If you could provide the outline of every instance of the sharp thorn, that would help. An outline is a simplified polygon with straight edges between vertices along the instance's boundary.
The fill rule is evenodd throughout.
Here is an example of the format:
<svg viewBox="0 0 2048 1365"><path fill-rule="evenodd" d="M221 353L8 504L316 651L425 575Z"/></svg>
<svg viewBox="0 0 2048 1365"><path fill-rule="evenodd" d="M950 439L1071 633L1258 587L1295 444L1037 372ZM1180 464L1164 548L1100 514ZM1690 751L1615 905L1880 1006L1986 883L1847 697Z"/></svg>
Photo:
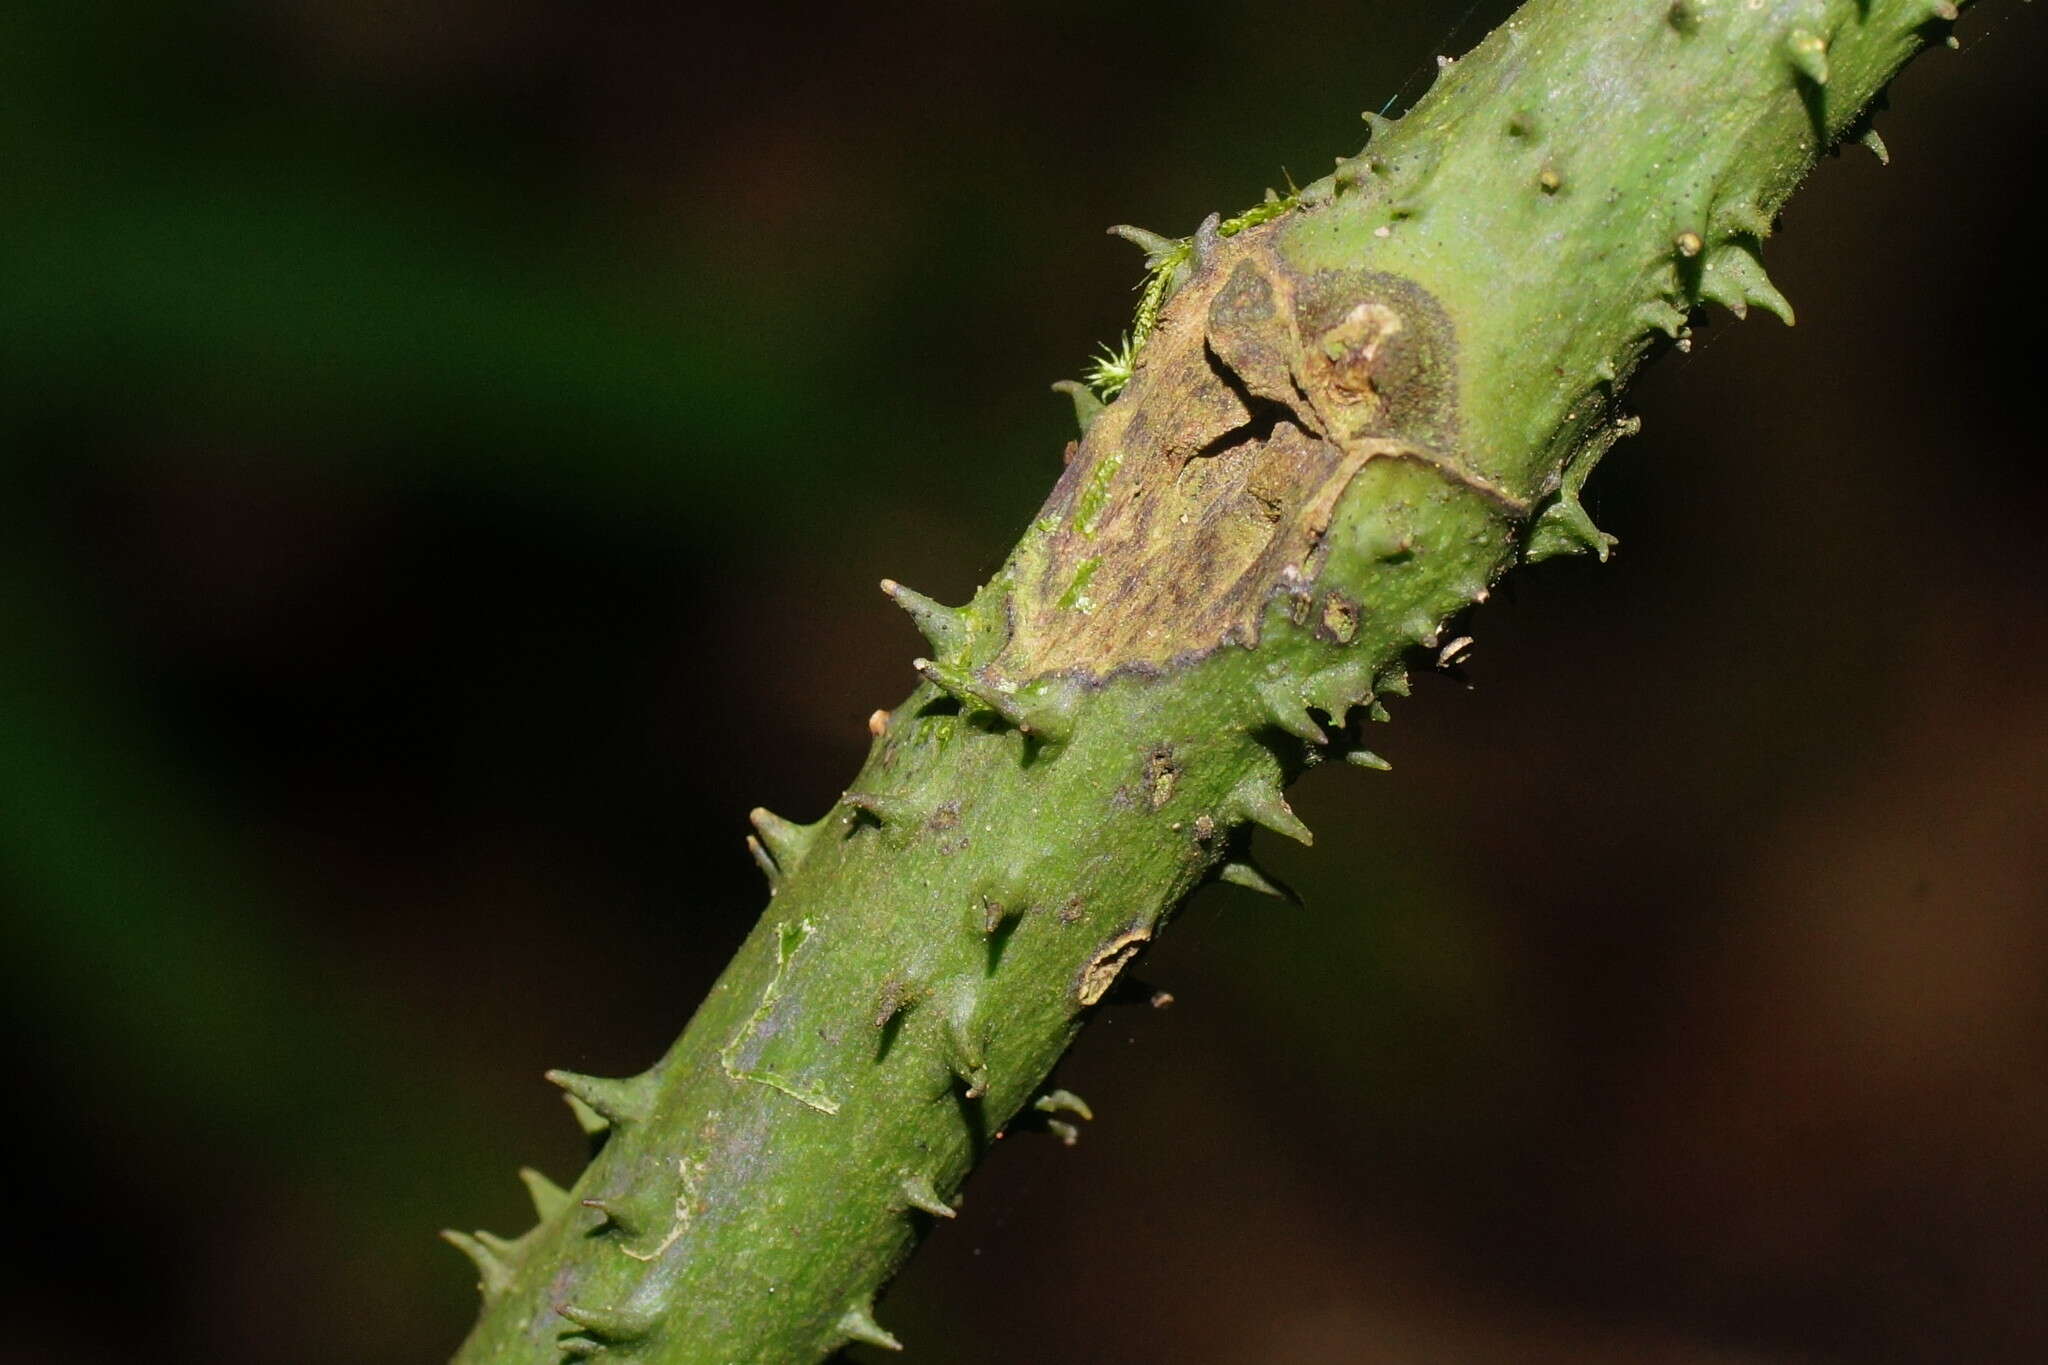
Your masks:
<svg viewBox="0 0 2048 1365"><path fill-rule="evenodd" d="M1314 710L1333 718L1342 718L1372 694L1372 660L1362 653L1355 653L1312 675L1302 687L1302 701Z"/></svg>
<svg viewBox="0 0 2048 1365"><path fill-rule="evenodd" d="M650 1334L659 1321L654 1313L634 1310L598 1308L570 1303L558 1305L555 1311L583 1331L606 1343L625 1343L641 1339Z"/></svg>
<svg viewBox="0 0 2048 1365"><path fill-rule="evenodd" d="M1259 694L1270 722L1287 733L1319 747L1329 743L1329 738L1322 726L1317 723L1296 691L1282 680L1265 685Z"/></svg>
<svg viewBox="0 0 2048 1365"><path fill-rule="evenodd" d="M1146 253L1148 267L1155 267L1183 249L1186 245L1185 239L1170 238L1133 225L1120 224L1109 227L1107 232L1137 246Z"/></svg>
<svg viewBox="0 0 2048 1365"><path fill-rule="evenodd" d="M507 1239L480 1230L474 1234L476 1240L498 1257L508 1262L523 1257L528 1238L532 1236L534 1229L517 1239Z"/></svg>
<svg viewBox="0 0 2048 1365"><path fill-rule="evenodd" d="M1249 822L1307 845L1313 844L1313 834L1292 810L1273 779L1252 775L1243 780L1233 792L1229 802L1229 813L1240 820Z"/></svg>
<svg viewBox="0 0 2048 1365"><path fill-rule="evenodd" d="M884 985L877 998L874 1025L877 1029L884 1028L899 1014L915 1005L919 998L919 992L912 984L901 979L892 977Z"/></svg>
<svg viewBox="0 0 2048 1365"><path fill-rule="evenodd" d="M762 807L758 807L749 812L749 821L757 834L759 842L782 875L792 873L813 844L819 826L802 826L787 820Z"/></svg>
<svg viewBox="0 0 2048 1365"><path fill-rule="evenodd" d="M966 705L997 714L1024 734L1049 744L1062 744L1071 738L1079 690L1071 685L1053 681L1034 683L1014 692L983 683L972 673L923 658L913 660L913 668L928 681Z"/></svg>
<svg viewBox="0 0 2048 1365"><path fill-rule="evenodd" d="M1084 438L1094 421L1104 409L1105 405L1097 394L1086 385L1074 380L1061 380L1051 386L1053 391L1065 394L1072 402L1076 422L1081 434Z"/></svg>
<svg viewBox="0 0 2048 1365"><path fill-rule="evenodd" d="M910 615L917 627L935 651L947 655L955 654L966 642L969 632L966 610L946 606L891 579L883 579L880 586L883 592ZM1075 401L1078 410L1080 401L1077 397Z"/></svg>
<svg viewBox="0 0 2048 1365"><path fill-rule="evenodd" d="M1645 326L1676 338L1684 326L1686 317L1684 312L1662 298L1646 301L1638 306L1633 317Z"/></svg>
<svg viewBox="0 0 2048 1365"><path fill-rule="evenodd" d="M646 1118L652 1113L659 1082L657 1075L651 1071L630 1078L616 1079L594 1077L558 1069L546 1072L546 1079L578 1100L613 1126L626 1126Z"/></svg>
<svg viewBox="0 0 2048 1365"><path fill-rule="evenodd" d="M984 685L969 672L924 657L912 660L912 667L926 680L967 706L992 712L1021 727L1023 716L1011 699L993 687Z"/></svg>
<svg viewBox="0 0 2048 1365"><path fill-rule="evenodd" d="M562 1097L572 1113L579 1127L587 1137L594 1138L609 1131L610 1125L608 1120L574 1095L564 1092Z"/></svg>
<svg viewBox="0 0 2048 1365"><path fill-rule="evenodd" d="M949 1067L955 1077L965 1085L966 1099L978 1099L987 1093L989 1079L985 1054L979 1042L974 1038L960 1010L946 1016L943 1032L946 1055Z"/></svg>
<svg viewBox="0 0 2048 1365"><path fill-rule="evenodd" d="M950 1219L957 1218L957 1210L940 1196L928 1176L915 1175L906 1178L902 1187L902 1193L908 1207L915 1209L935 1217Z"/></svg>
<svg viewBox="0 0 2048 1365"><path fill-rule="evenodd" d="M1618 543L1615 537L1599 530L1574 493L1567 488L1559 490L1554 501L1534 520L1524 549L1523 560L1533 563L1558 555L1590 551L1603 563L1608 559L1612 546Z"/></svg>
<svg viewBox="0 0 2048 1365"><path fill-rule="evenodd" d="M1829 78L1829 66L1827 58L1827 44L1825 38L1806 29L1794 28L1787 35L1782 47L1789 61L1800 74L1818 86L1826 86Z"/></svg>
<svg viewBox="0 0 2048 1365"><path fill-rule="evenodd" d="M1193 239L1193 264L1197 270L1203 269L1213 259L1221 241L1220 229L1221 215L1212 211L1199 225Z"/></svg>
<svg viewBox="0 0 2048 1365"><path fill-rule="evenodd" d="M447 1228L439 1233L440 1238L460 1251L474 1263L479 1274L479 1289L483 1297L488 1300L502 1293L513 1281L513 1269L477 1237Z"/></svg>
<svg viewBox="0 0 2048 1365"><path fill-rule="evenodd" d="M751 835L746 837L746 844L751 857L768 882L771 895L778 891L782 873L769 855L757 837Z"/></svg>
<svg viewBox="0 0 2048 1365"><path fill-rule="evenodd" d="M983 938L993 936L1007 919L1022 912L1024 905L1012 897L1000 897L983 892L972 899L970 910L970 927Z"/></svg>
<svg viewBox="0 0 2048 1365"><path fill-rule="evenodd" d="M1712 255L1701 274L1701 294L1703 298L1720 303L1742 317L1750 306L1761 307L1777 315L1789 326L1797 321L1791 304L1769 279L1755 252L1744 244L1734 243Z"/></svg>
<svg viewBox="0 0 2048 1365"><path fill-rule="evenodd" d="M847 1338L886 1350L899 1351L903 1349L902 1343L875 1321L869 1305L861 1304L847 1309L837 1322L837 1330Z"/></svg>
<svg viewBox="0 0 2048 1365"><path fill-rule="evenodd" d="M521 1167L517 1174L526 1188L537 1215L542 1222L550 1221L570 1204L570 1198L568 1192L555 1184L543 1174L531 1167Z"/></svg>
<svg viewBox="0 0 2048 1365"><path fill-rule="evenodd" d="M1235 858L1223 862L1216 873L1220 881L1297 905L1301 903L1298 895L1283 883L1272 877L1247 858Z"/></svg>

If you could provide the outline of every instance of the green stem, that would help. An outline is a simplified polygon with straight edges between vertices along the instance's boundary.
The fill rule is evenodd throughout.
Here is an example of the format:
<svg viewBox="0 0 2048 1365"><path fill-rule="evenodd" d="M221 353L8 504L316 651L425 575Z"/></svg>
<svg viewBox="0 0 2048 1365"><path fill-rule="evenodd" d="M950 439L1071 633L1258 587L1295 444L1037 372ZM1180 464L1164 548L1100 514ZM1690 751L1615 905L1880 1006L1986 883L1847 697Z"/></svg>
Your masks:
<svg viewBox="0 0 2048 1365"><path fill-rule="evenodd" d="M760 858L776 886L768 910L681 1038L652 1070L627 1082L559 1076L603 1146L567 1194L532 1178L542 1221L517 1242L459 1238L483 1268L486 1310L458 1360L495 1365L590 1355L650 1362L803 1361L856 1341L895 1346L873 1317L873 1298L1043 1080L1121 972L1193 890L1209 879L1262 883L1245 850L1254 826L1308 841L1281 791L1303 768L1336 754L1373 767L1357 723L1406 690L1404 665L1518 561L1608 546L1578 503L1578 487L1620 433L1615 395L1648 351L1685 339L1688 314L1707 302L1791 313L1758 264L1774 213L1820 152L1848 133L1899 66L1954 16L1931 0L1536 0L1443 75L1420 105L1277 216L1228 235L1205 223L1118 399L1097 412L1052 497L997 577L957 611L888 585L931 641L922 685L886 719L848 796L807 828L756 812Z"/></svg>

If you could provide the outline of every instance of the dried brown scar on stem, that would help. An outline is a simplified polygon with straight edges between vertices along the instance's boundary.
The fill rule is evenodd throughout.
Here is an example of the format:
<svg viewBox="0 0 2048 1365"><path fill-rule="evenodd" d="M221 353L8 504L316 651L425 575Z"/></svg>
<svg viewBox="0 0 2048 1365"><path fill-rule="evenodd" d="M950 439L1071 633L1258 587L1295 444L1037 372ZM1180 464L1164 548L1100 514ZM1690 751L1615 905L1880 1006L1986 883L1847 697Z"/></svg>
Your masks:
<svg viewBox="0 0 2048 1365"><path fill-rule="evenodd" d="M1374 381L1374 365L1382 347L1399 334L1403 327L1401 315L1386 303L1367 299L1356 304L1337 324L1315 339L1313 347L1302 357L1304 370L1338 405L1363 409L1368 416L1384 407Z"/></svg>
<svg viewBox="0 0 2048 1365"><path fill-rule="evenodd" d="M1354 476L1372 458L1416 460L1524 518L1529 508L1470 468L1460 447L1455 330L1440 304L1410 279L1361 270L1295 272L1263 245L1270 231L1254 228L1215 245L1164 311L1125 393L1096 418L1013 564L1009 640L985 671L1017 684L1054 673L1091 680L1121 671L1162 671L1232 644L1255 645L1275 588L1290 578L1314 584L1326 558L1325 535Z"/></svg>
<svg viewBox="0 0 2048 1365"><path fill-rule="evenodd" d="M1133 956L1152 938L1149 926L1138 926L1121 932L1103 945L1083 968L1077 983L1076 994L1077 1003L1084 1007L1093 1005L1101 999Z"/></svg>
<svg viewBox="0 0 2048 1365"><path fill-rule="evenodd" d="M1458 411L1457 349L1453 324L1435 297L1406 277L1362 270L1320 270L1301 275L1268 253L1241 260L1209 309L1209 342L1216 355L1253 395L1289 409L1305 427L1351 454L1405 459L1427 464L1446 478L1482 494L1519 517L1528 515L1528 505L1478 474L1463 460Z"/></svg>

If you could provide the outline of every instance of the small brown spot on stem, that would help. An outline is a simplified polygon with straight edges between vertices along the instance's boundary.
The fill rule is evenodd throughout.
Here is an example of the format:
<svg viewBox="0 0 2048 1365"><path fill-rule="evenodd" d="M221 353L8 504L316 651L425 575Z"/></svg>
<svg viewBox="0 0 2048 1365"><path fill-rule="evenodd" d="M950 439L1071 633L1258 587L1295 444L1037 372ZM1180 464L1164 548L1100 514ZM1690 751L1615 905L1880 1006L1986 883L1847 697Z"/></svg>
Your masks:
<svg viewBox="0 0 2048 1365"><path fill-rule="evenodd" d="M886 982L878 999L876 1012L873 1023L877 1029L885 1027L909 1004L910 988L906 982L893 978Z"/></svg>
<svg viewBox="0 0 2048 1365"><path fill-rule="evenodd" d="M1177 786L1180 770L1170 749L1160 748L1149 755L1146 763L1145 786L1148 801L1153 810L1159 810L1171 799Z"/></svg>
<svg viewBox="0 0 2048 1365"><path fill-rule="evenodd" d="M1338 643L1349 643L1356 635L1359 617L1359 607L1342 593L1332 590L1325 599L1322 615L1322 631Z"/></svg>
<svg viewBox="0 0 2048 1365"><path fill-rule="evenodd" d="M1076 1000L1083 1007L1091 1006L1100 1000L1129 961L1151 938L1150 926L1138 926L1123 931L1104 944L1083 968L1077 983Z"/></svg>

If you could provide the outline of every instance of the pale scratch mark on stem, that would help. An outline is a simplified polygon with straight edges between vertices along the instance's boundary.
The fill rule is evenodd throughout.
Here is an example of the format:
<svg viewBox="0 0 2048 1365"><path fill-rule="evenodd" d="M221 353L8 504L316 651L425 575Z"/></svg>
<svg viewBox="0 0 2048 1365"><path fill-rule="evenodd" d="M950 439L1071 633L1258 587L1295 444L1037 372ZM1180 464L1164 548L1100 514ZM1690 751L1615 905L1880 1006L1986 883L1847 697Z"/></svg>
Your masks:
<svg viewBox="0 0 2048 1365"><path fill-rule="evenodd" d="M671 1226L660 1242L648 1252L638 1252L621 1244L620 1249L627 1257L643 1262L651 1262L669 1249L687 1230L698 1195L695 1176L702 1173L702 1163L697 1164L695 1170L686 1158L678 1158L677 1169L682 1182L683 1192L676 1198Z"/></svg>
<svg viewBox="0 0 2048 1365"><path fill-rule="evenodd" d="M719 1055L722 1068L734 1079L763 1084L827 1115L835 1115L840 1111L838 1102L825 1095L809 1091L772 1072L742 1068L738 1063L739 1054L752 1035L769 1017L782 993L785 973L791 960L814 930L812 922L807 918L792 924L778 924L776 932L776 971L764 990L756 1010L721 1050Z"/></svg>

